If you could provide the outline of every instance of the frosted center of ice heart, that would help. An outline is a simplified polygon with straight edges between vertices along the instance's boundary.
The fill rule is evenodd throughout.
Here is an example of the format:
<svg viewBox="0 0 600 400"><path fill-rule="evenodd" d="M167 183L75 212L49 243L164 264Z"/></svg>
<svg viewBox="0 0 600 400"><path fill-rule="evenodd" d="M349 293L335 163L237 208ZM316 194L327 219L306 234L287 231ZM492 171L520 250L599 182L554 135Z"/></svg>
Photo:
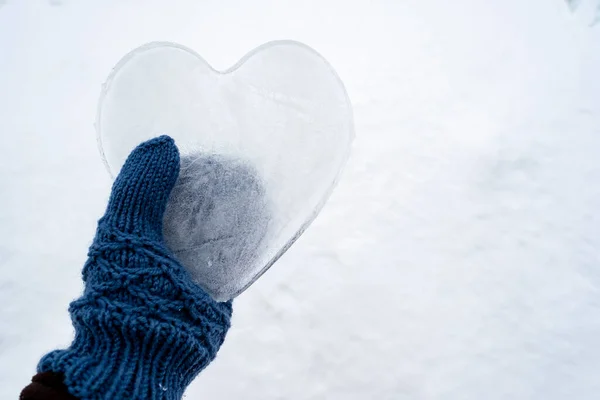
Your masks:
<svg viewBox="0 0 600 400"><path fill-rule="evenodd" d="M218 301L231 299L243 291L276 261L308 226L320 211L333 189L348 158L353 137L353 126L351 106L343 85L331 66L314 50L295 42L272 42L253 50L227 71L217 72L197 54L183 46L167 43L151 43L132 51L119 62L106 83L100 100L96 127L101 151L111 175L116 176L131 150L145 140L164 134L174 137L182 156L180 177L170 199L164 221L165 242L196 282Z"/></svg>

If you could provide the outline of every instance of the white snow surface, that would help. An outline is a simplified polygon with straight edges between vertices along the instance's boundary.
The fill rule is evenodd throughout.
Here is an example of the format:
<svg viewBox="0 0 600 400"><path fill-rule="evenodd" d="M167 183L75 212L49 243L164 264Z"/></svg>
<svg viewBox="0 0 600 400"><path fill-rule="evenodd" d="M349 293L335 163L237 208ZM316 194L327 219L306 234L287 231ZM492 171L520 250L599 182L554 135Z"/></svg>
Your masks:
<svg viewBox="0 0 600 400"><path fill-rule="evenodd" d="M112 184L98 153L93 124L101 86L113 65L131 49L154 40L177 42L192 48L221 70L258 45L274 39L295 39L316 48L337 70L354 105L356 135L352 157L336 191L312 226L269 272L234 302L233 326L217 359L195 380L186 393L188 399L395 399L597 399L600 391L600 115L600 28L590 28L588 15L570 12L564 0L507 0L304 1L8 0L0 1L0 290L0 399L14 399L30 378L41 354L69 343L73 334L67 310L68 303L82 292L81 267Z"/></svg>
<svg viewBox="0 0 600 400"><path fill-rule="evenodd" d="M577 11L579 12L580 7L585 9L584 13L591 15L590 20L591 27L600 22L600 0L586 0L587 2L583 2L584 6L582 7L582 0L566 0L569 7L573 12Z"/></svg>

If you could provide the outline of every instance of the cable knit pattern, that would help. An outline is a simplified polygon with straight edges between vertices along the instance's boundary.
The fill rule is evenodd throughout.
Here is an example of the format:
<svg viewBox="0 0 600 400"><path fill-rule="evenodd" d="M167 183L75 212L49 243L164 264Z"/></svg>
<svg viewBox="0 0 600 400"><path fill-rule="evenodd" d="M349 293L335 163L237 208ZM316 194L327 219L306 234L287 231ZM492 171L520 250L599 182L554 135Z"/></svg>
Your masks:
<svg viewBox="0 0 600 400"><path fill-rule="evenodd" d="M72 303L69 310L75 330L75 337L69 349L51 352L42 359L38 367L39 372L51 371L64 374L66 385L70 393L83 400L96 399L180 399L186 387L203 368L215 357L229 327L232 310L231 303L217 303L193 282L163 243L162 232L162 218L169 195L177 179L179 171L179 153L172 139L167 136L161 136L140 145L131 153L115 182L106 213L99 223L96 235L83 270L85 288L83 296Z"/></svg>

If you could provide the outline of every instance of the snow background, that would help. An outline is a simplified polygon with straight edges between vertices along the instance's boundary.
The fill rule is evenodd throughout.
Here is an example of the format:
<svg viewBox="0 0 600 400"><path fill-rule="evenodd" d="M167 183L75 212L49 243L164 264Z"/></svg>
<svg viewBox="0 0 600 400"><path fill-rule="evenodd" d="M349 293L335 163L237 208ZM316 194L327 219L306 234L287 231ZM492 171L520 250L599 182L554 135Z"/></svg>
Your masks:
<svg viewBox="0 0 600 400"><path fill-rule="evenodd" d="M112 67L128 50L154 40L176 41L194 49L216 67L223 70L256 46L274 39L294 39L312 46L336 68L353 101L357 136L351 159L337 190L316 221L284 257L234 304L234 325L216 361L187 390L187 399L596 399L600 386L600 181L600 27L590 28L596 5L589 0L572 13L564 0L506 0L499 2L473 0L335 1L196 1L0 0L0 374L0 399L14 399L33 373L41 354L69 343L73 333L66 307L82 290L80 273L95 226L104 209L111 183L98 152L93 125L101 85Z"/></svg>

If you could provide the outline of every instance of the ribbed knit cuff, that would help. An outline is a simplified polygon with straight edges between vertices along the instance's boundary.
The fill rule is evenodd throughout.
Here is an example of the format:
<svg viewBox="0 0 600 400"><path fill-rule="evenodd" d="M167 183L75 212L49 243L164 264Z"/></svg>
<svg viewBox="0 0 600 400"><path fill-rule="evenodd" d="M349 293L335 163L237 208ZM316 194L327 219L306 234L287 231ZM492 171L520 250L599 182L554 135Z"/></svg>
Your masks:
<svg viewBox="0 0 600 400"><path fill-rule="evenodd" d="M70 393L83 400L100 399L180 399L185 389L197 374L213 359L222 340L215 342L206 335L225 337L225 332L210 332L211 328L205 329L157 321L141 316L116 314L97 309L89 309L82 313L72 314L76 335L72 344L68 349L51 352L42 359L38 367L38 372L51 371L64 373L64 381ZM230 303L221 303L224 313L223 317L227 319L231 312Z"/></svg>
<svg viewBox="0 0 600 400"><path fill-rule="evenodd" d="M86 287L82 297L72 302L69 310L75 331L74 341L68 349L51 352L40 361L38 372L61 372L69 392L82 400L136 399L151 400L178 400L194 377L214 359L230 326L232 302L218 303L191 281L186 271L170 257L170 253L159 244L142 240L100 223L94 244L90 248L88 260L83 270L83 277Z"/></svg>

